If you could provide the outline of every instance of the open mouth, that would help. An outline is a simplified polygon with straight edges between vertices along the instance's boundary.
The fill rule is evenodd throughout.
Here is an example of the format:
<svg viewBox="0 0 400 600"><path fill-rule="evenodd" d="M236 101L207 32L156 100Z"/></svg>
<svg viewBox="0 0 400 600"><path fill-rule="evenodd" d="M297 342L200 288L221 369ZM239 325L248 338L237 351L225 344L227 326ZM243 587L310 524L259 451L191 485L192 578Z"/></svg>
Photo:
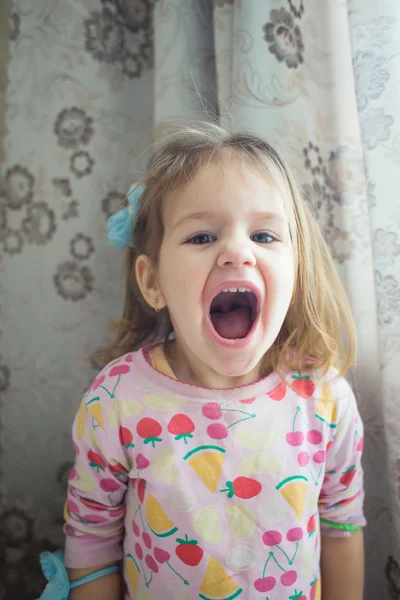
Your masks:
<svg viewBox="0 0 400 600"><path fill-rule="evenodd" d="M257 306L257 297L250 289L244 288L229 288L219 293L213 300L210 307L210 319L216 333L222 338L232 340L246 338L252 329L258 315Z"/></svg>

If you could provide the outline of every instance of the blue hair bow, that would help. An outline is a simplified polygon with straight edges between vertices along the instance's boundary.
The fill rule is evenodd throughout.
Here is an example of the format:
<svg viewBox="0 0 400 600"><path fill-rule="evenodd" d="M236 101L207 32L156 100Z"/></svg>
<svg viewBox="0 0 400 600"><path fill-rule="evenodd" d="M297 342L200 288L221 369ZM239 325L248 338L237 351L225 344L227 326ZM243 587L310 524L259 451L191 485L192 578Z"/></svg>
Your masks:
<svg viewBox="0 0 400 600"><path fill-rule="evenodd" d="M127 194L128 206L115 214L109 217L107 224L108 230L108 240L110 244L117 248L122 250L127 246L133 246L134 242L133 237L133 231L135 224L136 218L140 203L140 199L145 189L144 187L133 184Z"/></svg>

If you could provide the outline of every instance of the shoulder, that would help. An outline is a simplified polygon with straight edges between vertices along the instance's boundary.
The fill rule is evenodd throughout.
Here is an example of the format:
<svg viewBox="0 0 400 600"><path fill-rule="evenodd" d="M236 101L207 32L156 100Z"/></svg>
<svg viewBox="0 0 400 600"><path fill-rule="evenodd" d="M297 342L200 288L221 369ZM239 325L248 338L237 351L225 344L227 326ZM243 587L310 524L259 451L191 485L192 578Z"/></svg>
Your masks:
<svg viewBox="0 0 400 600"><path fill-rule="evenodd" d="M136 363L142 359L142 350L127 353L113 360L106 365L98 372L85 392L85 396L95 393L100 396L107 395L113 399L118 389L123 388L127 382L131 383L133 378L135 379ZM110 384L113 391L109 390Z"/></svg>
<svg viewBox="0 0 400 600"><path fill-rule="evenodd" d="M311 369L304 372L294 371L290 371L285 375L286 382L295 393L301 398L308 400L312 400L320 404L335 404L337 413L344 413L350 405L356 405L355 397L351 385L343 376L339 376L338 368L331 367L325 373L318 369Z"/></svg>

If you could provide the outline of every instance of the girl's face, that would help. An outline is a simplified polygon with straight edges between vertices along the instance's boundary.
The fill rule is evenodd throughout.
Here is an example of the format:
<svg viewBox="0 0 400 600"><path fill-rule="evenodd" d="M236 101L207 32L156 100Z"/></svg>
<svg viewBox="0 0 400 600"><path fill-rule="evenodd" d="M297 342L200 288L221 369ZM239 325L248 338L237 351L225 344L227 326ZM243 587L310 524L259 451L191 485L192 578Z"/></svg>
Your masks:
<svg viewBox="0 0 400 600"><path fill-rule="evenodd" d="M231 387L258 380L260 361L275 340L281 328L292 297L294 282L294 258L284 200L278 189L269 184L260 172L243 161L232 159L224 166L216 160L199 171L192 181L183 187L167 195L163 209L164 236L160 252L157 275L159 287L165 299L176 336L176 350L182 373L190 374L192 381L207 387Z"/></svg>

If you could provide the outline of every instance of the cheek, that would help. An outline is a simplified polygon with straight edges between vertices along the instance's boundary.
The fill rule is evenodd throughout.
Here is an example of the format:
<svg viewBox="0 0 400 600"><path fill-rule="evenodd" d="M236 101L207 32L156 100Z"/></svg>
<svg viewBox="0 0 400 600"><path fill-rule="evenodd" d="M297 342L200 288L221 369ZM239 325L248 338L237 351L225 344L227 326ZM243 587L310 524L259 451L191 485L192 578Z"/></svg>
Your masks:
<svg viewBox="0 0 400 600"><path fill-rule="evenodd" d="M160 256L159 271L159 278L161 290L166 298L167 302L171 307L178 306L184 306L191 307L190 300L198 296L201 290L201 278L197 268L196 270L184 260L179 258L176 253L172 255L165 254Z"/></svg>

